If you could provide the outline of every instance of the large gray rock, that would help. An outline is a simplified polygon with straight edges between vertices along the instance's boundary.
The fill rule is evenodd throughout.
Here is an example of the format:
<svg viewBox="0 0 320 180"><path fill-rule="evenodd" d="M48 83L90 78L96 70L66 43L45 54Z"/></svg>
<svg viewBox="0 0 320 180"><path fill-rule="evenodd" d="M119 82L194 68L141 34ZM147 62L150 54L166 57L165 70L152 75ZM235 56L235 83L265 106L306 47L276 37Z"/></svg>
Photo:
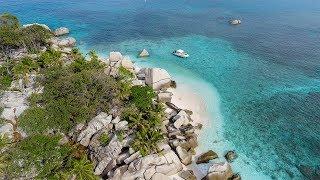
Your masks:
<svg viewBox="0 0 320 180"><path fill-rule="evenodd" d="M237 155L235 151L228 151L225 155L226 160L229 162L233 162L237 157Z"/></svg>
<svg viewBox="0 0 320 180"><path fill-rule="evenodd" d="M114 172L114 174L112 178L110 179L115 180L122 180L123 178L122 179L123 174L127 171L128 167L128 165L124 165L122 166L117 168Z"/></svg>
<svg viewBox="0 0 320 180"><path fill-rule="evenodd" d="M120 117L119 116L115 116L117 117L113 119L112 122L114 124L116 124L120 122Z"/></svg>
<svg viewBox="0 0 320 180"><path fill-rule="evenodd" d="M109 58L110 62L117 62L122 60L123 58L122 54L119 52L110 52L109 54Z"/></svg>
<svg viewBox="0 0 320 180"><path fill-rule="evenodd" d="M167 175L160 173L155 173L152 177L151 179L154 180L169 180L169 177Z"/></svg>
<svg viewBox="0 0 320 180"><path fill-rule="evenodd" d="M209 161L213 159L218 158L218 156L214 151L210 150L209 151L199 156L196 162L198 164L204 163L208 163Z"/></svg>
<svg viewBox="0 0 320 180"><path fill-rule="evenodd" d="M193 171L191 170L184 170L186 171L182 171L179 175L182 179L187 180L196 180L197 179L196 176L195 176Z"/></svg>
<svg viewBox="0 0 320 180"><path fill-rule="evenodd" d="M118 160L120 154L123 147L122 143L116 138L118 137L114 135L113 137L107 146L104 147L100 146L92 150L93 158L91 158L98 162L94 172L97 175L103 175L115 167L116 167L117 162L117 158Z"/></svg>
<svg viewBox="0 0 320 180"><path fill-rule="evenodd" d="M0 136L5 136L11 139L13 136L13 125L11 123L7 123L1 126L0 127Z"/></svg>
<svg viewBox="0 0 320 180"><path fill-rule="evenodd" d="M149 55L148 51L145 49L144 49L140 52L139 57L148 57Z"/></svg>
<svg viewBox="0 0 320 180"><path fill-rule="evenodd" d="M210 168L206 177L205 178L205 179L210 180L227 180L233 176L233 173L230 164L226 162L222 163L219 163L213 164Z"/></svg>
<svg viewBox="0 0 320 180"><path fill-rule="evenodd" d="M160 92L159 94L158 92L157 100L161 102L171 102L172 97L173 93L171 92Z"/></svg>
<svg viewBox="0 0 320 180"><path fill-rule="evenodd" d="M27 98L28 96L20 92L16 91L7 91L2 94L0 98L0 107L3 107L4 109L0 117L10 121L15 122L16 117L20 116L21 113L30 106L28 106Z"/></svg>
<svg viewBox="0 0 320 180"><path fill-rule="evenodd" d="M133 81L132 79L132 85L135 86L145 86L145 81L143 80L134 79Z"/></svg>
<svg viewBox="0 0 320 180"><path fill-rule="evenodd" d="M110 75L114 77L118 77L119 73L119 69L122 63L123 58L124 59L121 53L119 52L110 52L108 60L108 66L105 68L104 73L108 75Z"/></svg>
<svg viewBox="0 0 320 180"><path fill-rule="evenodd" d="M171 82L171 78L169 74L165 69L157 68L147 68L144 70L145 74L145 78L146 84L150 86L155 90L159 90L163 88L167 88L169 87Z"/></svg>
<svg viewBox="0 0 320 180"><path fill-rule="evenodd" d="M69 34L69 29L65 27L61 27L59 28L54 31L54 35L57 36L62 36L68 34Z"/></svg>
<svg viewBox="0 0 320 180"><path fill-rule="evenodd" d="M127 171L123 174L122 178L128 180L132 180L141 178L144 179L151 179L155 173L160 173L167 176L169 176L175 174L182 170L182 165L179 159L175 153L171 150L167 150L162 152L158 154L153 154L143 157L137 159L130 163L130 164Z"/></svg>
<svg viewBox="0 0 320 180"><path fill-rule="evenodd" d="M128 122L126 121L121 121L115 124L115 130L117 131L124 130L128 129Z"/></svg>
<svg viewBox="0 0 320 180"><path fill-rule="evenodd" d="M50 43L53 45L51 46L66 47L74 47L76 43L76 39L75 39L71 37L62 38L58 38L54 37L56 38L51 38Z"/></svg>
<svg viewBox="0 0 320 180"><path fill-rule="evenodd" d="M134 72L134 65L132 61L131 61L129 57L124 57L121 62L122 67L123 67L128 70L132 72Z"/></svg>
<svg viewBox="0 0 320 180"><path fill-rule="evenodd" d="M88 125L86 129L81 132L78 137L78 142L84 146L88 146L90 142L91 137L97 132L102 129L106 127L111 122L112 118L112 116L107 114L103 112L101 112L101 113L91 120Z"/></svg>
<svg viewBox="0 0 320 180"><path fill-rule="evenodd" d="M173 119L174 124L173 122L173 124L175 128L179 129L182 125L186 125L190 124L191 119L189 115L183 110L181 110Z"/></svg>
<svg viewBox="0 0 320 180"><path fill-rule="evenodd" d="M125 164L129 164L138 158L142 157L141 156L140 152L138 150L137 152L133 154L126 159L124 161Z"/></svg>
<svg viewBox="0 0 320 180"><path fill-rule="evenodd" d="M186 150L179 146L176 148L176 151L181 161L184 165L188 165L191 164L192 160L192 155L186 151Z"/></svg>

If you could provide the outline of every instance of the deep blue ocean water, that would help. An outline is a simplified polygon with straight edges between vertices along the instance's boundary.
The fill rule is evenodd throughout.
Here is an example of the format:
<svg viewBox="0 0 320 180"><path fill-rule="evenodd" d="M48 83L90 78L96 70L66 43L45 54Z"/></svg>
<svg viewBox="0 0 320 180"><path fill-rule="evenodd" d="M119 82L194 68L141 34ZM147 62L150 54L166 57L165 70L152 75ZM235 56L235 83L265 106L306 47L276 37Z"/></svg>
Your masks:
<svg viewBox="0 0 320 180"><path fill-rule="evenodd" d="M312 168L320 167L320 0L203 0L146 0L94 0L86 1L82 0L56 1L42 0L0 0L0 12L10 12L18 16L23 24L36 22L48 24L53 29L62 26L71 28L71 35L77 39L79 47L84 51L95 49L101 54L106 56L110 50L117 50L133 57L143 48L147 48L152 56L146 60L149 65L162 67L167 69L175 76L184 75L191 79L200 79L216 89L219 94L220 102L219 106L223 120L223 136L241 156L247 157L245 161L256 170L274 179L302 179L307 178L300 173L299 165L308 165ZM192 56L186 60L181 60L170 55L171 50L180 48L185 49ZM205 138L202 138L203 146L208 148L215 148L213 138L207 128ZM231 26L226 22L232 18L240 18L243 23L239 26ZM243 179L255 179L247 171ZM210 98L207 98L208 108L213 108L214 104L210 104ZM205 87L195 87L201 92L205 92Z"/></svg>

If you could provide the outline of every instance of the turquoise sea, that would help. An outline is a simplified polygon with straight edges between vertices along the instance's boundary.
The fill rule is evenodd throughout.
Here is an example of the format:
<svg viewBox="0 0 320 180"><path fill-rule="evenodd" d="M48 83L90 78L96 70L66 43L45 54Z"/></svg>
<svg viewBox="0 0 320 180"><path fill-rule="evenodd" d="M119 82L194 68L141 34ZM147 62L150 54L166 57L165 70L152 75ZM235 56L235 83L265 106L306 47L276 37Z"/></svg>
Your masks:
<svg viewBox="0 0 320 180"><path fill-rule="evenodd" d="M226 150L235 149L240 157L232 164L236 172L240 172L243 179L315 179L316 169L320 174L320 1L316 0L185 0L72 0L67 1L57 0L0 0L0 12L11 12L19 17L23 24L37 22L46 24L53 29L62 26L71 28L71 35L78 40L78 45L84 53L94 48L103 56L107 56L109 51L114 50L130 56L141 66L155 66L167 69L179 83L187 84L204 99L211 115L210 126L204 128L201 138L200 148L204 150L211 149L217 151L221 156ZM190 58L183 60L170 55L172 50L181 48L189 52ZM136 58L137 52L146 47L152 56L144 60ZM240 18L243 23L238 26L231 26L226 22L232 18ZM310 173L300 173L306 166ZM204 172L208 165L202 167Z"/></svg>

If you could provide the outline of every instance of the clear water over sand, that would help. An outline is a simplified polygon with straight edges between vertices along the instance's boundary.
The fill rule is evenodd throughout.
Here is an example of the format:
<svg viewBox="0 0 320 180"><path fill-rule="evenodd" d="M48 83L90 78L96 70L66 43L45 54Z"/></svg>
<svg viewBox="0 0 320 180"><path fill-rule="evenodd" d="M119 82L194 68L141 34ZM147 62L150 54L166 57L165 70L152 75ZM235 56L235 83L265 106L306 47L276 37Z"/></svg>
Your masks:
<svg viewBox="0 0 320 180"><path fill-rule="evenodd" d="M222 155L226 149L235 149L241 157L233 164L236 171L240 171L244 179L257 179L255 175L266 174L269 178L280 179L302 179L303 177L299 170L299 165L308 165L314 168L320 165L320 20L320 2L312 0L272 0L268 1L240 0L223 1L207 0L194 1L182 0L173 1L165 0L152 1L124 0L113 0L109 1L95 0L88 2L81 0L60 1L36 0L17 1L18 0L0 2L0 12L9 11L19 16L23 23L41 22L53 27L66 26L70 28L72 36L76 37L82 50L95 49L105 57L110 50L120 51L133 57L143 48L147 48L152 56L145 61L136 59L138 64L164 67L180 82L190 84L206 101L208 109L212 116L211 127L205 129L201 139L201 149L213 149ZM180 48L188 51L191 57L186 60L182 60L171 55L172 50ZM226 22L231 18L240 18L244 22L239 26L231 26Z"/></svg>

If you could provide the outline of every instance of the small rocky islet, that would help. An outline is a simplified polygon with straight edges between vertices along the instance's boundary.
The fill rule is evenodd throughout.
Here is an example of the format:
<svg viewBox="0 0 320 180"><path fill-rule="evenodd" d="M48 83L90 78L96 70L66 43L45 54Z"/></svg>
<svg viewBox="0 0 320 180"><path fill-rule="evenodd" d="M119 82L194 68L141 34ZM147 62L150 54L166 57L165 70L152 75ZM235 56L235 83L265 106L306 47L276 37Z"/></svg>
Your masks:
<svg viewBox="0 0 320 180"><path fill-rule="evenodd" d="M82 56L75 51L76 41L73 37L67 37L69 29L64 27L51 31L48 26L41 24L29 24L21 28L42 28L41 32L47 30L52 36L44 43L39 44L37 53L30 52L27 47L15 46L11 49L1 52L0 61L1 67L7 67L8 63L12 63L14 73L17 65L28 68L17 76L2 72L2 81L6 76L13 77L9 85L1 90L0 102L1 110L1 125L0 129L1 139L0 159L18 169L13 170L0 162L0 177L6 179L14 178L27 179L46 177L40 169L45 166L51 170L47 173L55 173L54 177L68 177L65 179L79 179L82 172L86 174L85 179L148 179L158 180L179 178L188 180L199 179L219 180L240 179L240 175L232 172L230 163L237 157L234 151L229 151L225 156L227 162L213 163L205 177L197 177L190 164L197 164L206 163L219 157L212 149L196 158L195 154L198 143L198 134L203 124L195 124L191 117L192 111L178 107L170 101L173 94L166 89L178 86L165 69L157 68L137 68L128 56L124 56L119 52L110 52L109 57L104 59L92 53L88 62L93 61L90 65L102 68L101 72L105 77L115 79L117 83L122 83L126 86L121 87L117 95L121 94L122 88L149 87L152 91L143 91L139 89L133 93L148 92L142 96L154 95L148 105L148 98L136 101L155 109L160 108L146 115L144 110L137 114L142 121L160 117L160 122L155 124L159 128L151 129L160 132L158 133L138 131L138 126L149 126L154 124L145 123L132 122L132 114L128 116L122 115L128 113L120 106L121 102L111 102L115 105L107 111L96 111L94 116L81 122L71 122L72 126L68 127L66 131L42 124L45 120L41 119L36 122L36 126L45 126L44 130L36 132L22 121L29 109L44 109L43 104L47 103L45 99L38 99L34 102L35 97L46 95L48 86L40 83L46 78L45 71L51 71L50 66L56 66L53 61L59 60L59 67L63 68L70 66L77 71L88 68L83 61L76 59ZM46 139L53 142L52 137L57 137L55 146L49 153L54 155L54 163L58 162L58 167L51 167L46 160L39 158L34 159L35 163L29 167L26 160L16 154L20 153L32 157L38 157L33 151L23 151L19 148L30 145L34 148ZM67 160L56 158L62 154L55 154L56 148L60 150L67 147L73 149L63 158L73 158L72 164L81 164L85 166L66 165ZM40 63L42 58L51 62L45 62L31 68L30 62ZM123 102L127 103L136 95L125 95ZM149 53L144 48L138 56L142 57L148 57ZM74 167L89 167L89 172L83 169L76 171ZM59 168L70 168L69 172L60 172ZM36 143L32 144L30 138L38 137ZM52 59L55 53L59 54L58 59ZM156 143L149 146L144 145L150 142ZM102 95L100 98L109 98ZM150 147L147 150L141 147ZM58 111L64 112L58 107ZM46 148L48 142L44 142ZM57 69L51 73L56 73ZM102 79L93 79L97 81Z"/></svg>

